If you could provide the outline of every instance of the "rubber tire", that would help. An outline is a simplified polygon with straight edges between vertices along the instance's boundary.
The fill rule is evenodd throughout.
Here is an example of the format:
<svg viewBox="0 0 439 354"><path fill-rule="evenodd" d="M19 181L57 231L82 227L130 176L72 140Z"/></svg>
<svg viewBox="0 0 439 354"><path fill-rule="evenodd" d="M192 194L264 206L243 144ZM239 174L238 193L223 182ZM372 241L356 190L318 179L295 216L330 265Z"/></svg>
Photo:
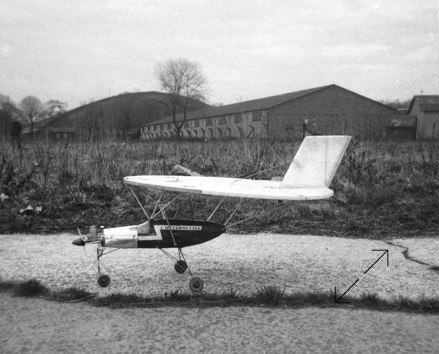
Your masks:
<svg viewBox="0 0 439 354"><path fill-rule="evenodd" d="M181 260L180 260L175 263L174 268L177 273L184 273L187 269L187 263L185 261Z"/></svg>
<svg viewBox="0 0 439 354"><path fill-rule="evenodd" d="M102 287L106 287L110 284L110 280L111 281L109 276L107 275L100 275L98 278L98 284Z"/></svg>
<svg viewBox="0 0 439 354"><path fill-rule="evenodd" d="M202 279L197 277L192 277L189 283L189 287L191 291L196 292L200 292L202 291L204 287L204 283Z"/></svg>

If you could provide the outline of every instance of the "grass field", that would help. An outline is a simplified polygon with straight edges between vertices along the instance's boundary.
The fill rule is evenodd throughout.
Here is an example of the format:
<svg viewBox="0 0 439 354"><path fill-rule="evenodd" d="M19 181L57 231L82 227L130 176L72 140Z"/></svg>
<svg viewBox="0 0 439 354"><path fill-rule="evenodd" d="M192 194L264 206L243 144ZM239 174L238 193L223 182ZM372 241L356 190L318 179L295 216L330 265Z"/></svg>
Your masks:
<svg viewBox="0 0 439 354"><path fill-rule="evenodd" d="M3 196L0 207L0 233L16 232L33 233L76 232L77 228L84 230L90 225L104 225L108 227L139 223L145 218L129 190L122 183L123 176L143 174L172 174L175 165L179 164L207 176L235 176L268 179L285 173L300 143L259 140L189 141L175 141L163 140L131 143L108 142L85 144L50 144L39 142L28 144L20 151L5 144L1 146L0 165L0 192ZM362 142L353 140L331 186L335 193L334 198L325 201L292 203L272 201L245 200L231 223L238 222L230 231L239 233L267 232L377 238L393 236L419 237L438 234L439 221L439 144L430 142ZM208 216L218 202L218 198L182 195L168 212L169 217L203 218ZM217 213L217 221L224 221L237 203L231 198L225 202ZM157 195L151 194L142 198L147 210L152 210ZM35 210L19 213L29 205Z"/></svg>

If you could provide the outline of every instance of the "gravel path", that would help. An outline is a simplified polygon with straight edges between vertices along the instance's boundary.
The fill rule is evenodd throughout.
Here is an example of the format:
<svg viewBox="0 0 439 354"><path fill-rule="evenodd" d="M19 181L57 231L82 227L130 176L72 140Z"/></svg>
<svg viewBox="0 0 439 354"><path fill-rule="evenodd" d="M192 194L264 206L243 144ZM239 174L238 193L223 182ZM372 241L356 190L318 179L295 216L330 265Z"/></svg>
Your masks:
<svg viewBox="0 0 439 354"><path fill-rule="evenodd" d="M439 316L378 312L358 310L309 308L305 309L236 308L217 308L197 309L175 308L111 310L107 308L99 309L83 304L65 304L35 299L19 299L0 295L0 327L0 352L6 353L288 353L436 353L439 346Z"/></svg>
<svg viewBox="0 0 439 354"><path fill-rule="evenodd" d="M7 295L0 295L0 353L55 353L100 352L129 353L141 352L156 353L265 353L332 353L436 353L439 346L439 316L358 310L309 308L301 309L241 308L237 307L197 309L177 308L142 309L124 309L118 310L94 308L82 303L64 304L36 299L13 298ZM277 284L288 291L313 290L347 289L356 279L361 278L348 294L357 295L366 292L374 292L386 298L401 295L413 298L421 296L437 297L439 273L431 270L427 266L406 259L400 252L404 249L380 241L307 236L267 235L244 236L224 235L210 242L187 249L185 254L194 273L204 279L208 292L222 291L231 286L240 293L251 293L259 286ZM157 250L121 250L103 258L104 270L112 277L112 283L105 290L96 285L95 253L92 247L87 247L87 254L71 244L74 235L31 236L27 235L0 235L0 277L4 280L12 280L36 278L51 288L80 287L103 295L116 292L131 293L148 296L187 288L188 278L175 272L171 261ZM439 238L429 239L392 240L393 244L408 248L411 256L431 265L439 265ZM390 263L388 268L384 256L364 277L363 272L382 254L371 249L389 249Z"/></svg>
<svg viewBox="0 0 439 354"><path fill-rule="evenodd" d="M329 291L335 287L340 291L347 289L357 278L361 280L350 290L349 295L359 295L364 292L376 293L385 298L402 295L413 298L421 296L434 297L439 295L437 284L439 273L431 270L427 266L405 259L402 248L381 241L371 240L313 236L299 236L270 234L237 236L225 234L212 241L185 249L185 255L194 275L202 277L205 282L205 290L209 292L220 292L232 288L242 294L254 292L257 287L276 284L288 292L307 291ZM159 251L152 249L130 249L117 251L101 258L102 271L110 275L112 282L108 288L100 288L96 281L97 268L95 246L89 244L85 249L70 244L76 235L31 236L27 235L0 235L0 277L6 280L23 280L35 278L50 288L78 287L104 295L117 292L151 296L161 296L166 292L188 290L189 276L175 273L173 262ZM411 240L391 240L395 244L410 247L409 254L433 265L439 265L439 238ZM389 249L389 268L384 257L364 276L364 272L384 253L372 249Z"/></svg>

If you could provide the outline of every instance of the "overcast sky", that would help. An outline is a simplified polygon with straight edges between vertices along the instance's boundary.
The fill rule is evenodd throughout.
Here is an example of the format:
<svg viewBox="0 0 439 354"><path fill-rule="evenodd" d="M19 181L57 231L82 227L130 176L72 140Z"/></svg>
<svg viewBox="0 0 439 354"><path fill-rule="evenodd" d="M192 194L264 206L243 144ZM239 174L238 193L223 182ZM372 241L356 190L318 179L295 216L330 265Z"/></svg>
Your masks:
<svg viewBox="0 0 439 354"><path fill-rule="evenodd" d="M72 109L84 101L97 100L124 92L161 90L154 73L154 65L170 58L186 58L200 64L209 83L208 102L227 104L331 84L335 84L377 100L407 99L417 94L439 94L439 0L229 0L218 1L200 0L113 0L109 1L73 0L0 0L0 92L17 102L27 95L37 96L43 102L53 99L65 101Z"/></svg>

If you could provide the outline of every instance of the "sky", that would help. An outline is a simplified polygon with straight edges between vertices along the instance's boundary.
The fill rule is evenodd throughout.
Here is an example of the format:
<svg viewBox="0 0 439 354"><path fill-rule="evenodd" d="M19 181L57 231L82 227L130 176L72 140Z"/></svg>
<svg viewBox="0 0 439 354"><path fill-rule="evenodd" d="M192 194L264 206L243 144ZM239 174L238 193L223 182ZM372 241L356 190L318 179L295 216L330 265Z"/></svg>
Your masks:
<svg viewBox="0 0 439 354"><path fill-rule="evenodd" d="M160 91L160 86L153 67L170 59L185 58L200 65L208 82L207 102L211 104L228 104L327 85L335 84L375 100L405 100L419 94L439 94L439 0L221 0L106 0L0 0L0 94L8 96L17 103L27 95L37 96L42 102L54 99L67 103L69 108L125 92Z"/></svg>

